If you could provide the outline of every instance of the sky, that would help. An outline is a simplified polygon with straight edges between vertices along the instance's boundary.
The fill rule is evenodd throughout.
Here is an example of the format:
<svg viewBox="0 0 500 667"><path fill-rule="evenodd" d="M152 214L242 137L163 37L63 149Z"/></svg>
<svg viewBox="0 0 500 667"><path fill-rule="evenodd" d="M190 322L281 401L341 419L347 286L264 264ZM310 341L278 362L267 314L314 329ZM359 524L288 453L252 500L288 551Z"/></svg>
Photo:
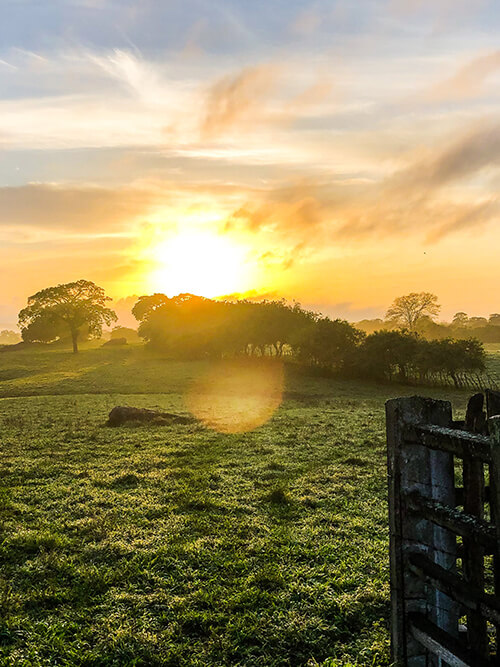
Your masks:
<svg viewBox="0 0 500 667"><path fill-rule="evenodd" d="M211 297L288 298L323 313L353 320L382 316L394 298L412 291L430 291L438 296L445 320L458 311L484 316L500 310L500 199L500 5L494 0L303 0L43 0L1 0L0 13L0 328L12 328L28 296L47 286L85 278L100 284L124 312L139 294L192 292Z"/></svg>

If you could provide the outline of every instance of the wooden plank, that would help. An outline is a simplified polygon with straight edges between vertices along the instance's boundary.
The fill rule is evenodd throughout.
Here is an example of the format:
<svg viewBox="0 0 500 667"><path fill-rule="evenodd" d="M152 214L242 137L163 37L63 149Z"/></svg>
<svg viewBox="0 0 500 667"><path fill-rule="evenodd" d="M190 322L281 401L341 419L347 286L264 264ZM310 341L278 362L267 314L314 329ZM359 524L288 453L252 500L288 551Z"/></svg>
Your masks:
<svg viewBox="0 0 500 667"><path fill-rule="evenodd" d="M478 655L475 651L471 650L464 646L462 642L455 638L450 636L445 632L427 619L421 614L410 614L409 621L411 631L416 640L420 643L427 649L446 662L451 667L492 667L491 661Z"/></svg>
<svg viewBox="0 0 500 667"><path fill-rule="evenodd" d="M484 518L484 465L482 461L465 456L463 462L464 512L480 519ZM462 560L463 578L476 589L484 591L485 580L484 573L484 548L474 539L464 538L463 542L464 548ZM478 654L487 657L489 653L489 643L486 619L474 612L467 614L467 629L469 645L474 647ZM468 402L465 420L465 429L472 432L480 433L486 430L486 414L483 409L484 405L484 397L483 393L477 393L470 398Z"/></svg>
<svg viewBox="0 0 500 667"><path fill-rule="evenodd" d="M489 468L490 474L490 508L491 520L495 526L495 545L493 561L495 594L500 600L500 416L491 416L488 421L488 426L492 443L492 463ZM500 624L496 624L496 652L495 665L500 665Z"/></svg>
<svg viewBox="0 0 500 667"><path fill-rule="evenodd" d="M408 559L410 567L416 575L424 579L433 586L437 587L468 610L489 620L493 623L500 623L500 599L494 595L488 595L481 589L476 588L456 574L444 569L422 554L416 553L410 555Z"/></svg>
<svg viewBox="0 0 500 667"><path fill-rule="evenodd" d="M444 428L433 425L417 424L410 424L406 427L405 434L408 441L434 449L448 452L461 458L470 457L478 459L486 463L491 462L490 441L488 437L483 435L468 432L452 428Z"/></svg>
<svg viewBox="0 0 500 667"><path fill-rule="evenodd" d="M447 529L458 535L475 540L480 544L486 548L492 553L496 546L496 531L495 526L472 515L467 514L455 508L426 498L418 492L412 492L406 496L406 501L407 509L412 512L420 515L442 527Z"/></svg>
<svg viewBox="0 0 500 667"><path fill-rule="evenodd" d="M390 570L391 616L390 620L391 634L391 652L394 663L398 666L407 664L407 636L405 606L403 560L403 535L401 497L401 478L403 462L402 449L403 445L402 430L403 426L401 414L402 408L397 400L386 402L387 457L388 473L389 518L390 546Z"/></svg>
<svg viewBox="0 0 500 667"><path fill-rule="evenodd" d="M404 554L409 550L421 549L447 569L455 567L456 539L450 532L406 512L404 493L414 490L427 497L434 496L443 502L454 504L453 461L450 453L416 446L406 440L406 429L408 424L433 424L447 428L452 425L451 403L418 397L406 397L386 402L388 461L391 583L391 626L393 659L398 666L427 667L436 664L414 639L409 631L406 614L413 611L428 611L436 622L450 632L456 632L458 628L458 609L455 603L440 591L432 591L429 596L425 584L404 566Z"/></svg>
<svg viewBox="0 0 500 667"><path fill-rule="evenodd" d="M484 477L483 462L465 457L463 464L464 490L464 513L483 519L484 515ZM472 538L464 537L464 549L462 561L464 579L479 589L484 590L485 581L484 572L484 549L479 542ZM474 613L467 615L468 638L470 645L475 647L478 653L484 656L488 656L489 644L486 620Z"/></svg>
<svg viewBox="0 0 500 667"><path fill-rule="evenodd" d="M490 418L494 416L500 415L500 392L489 389L486 389L486 405L487 417Z"/></svg>
<svg viewBox="0 0 500 667"><path fill-rule="evenodd" d="M464 430L470 432L470 433L487 434L486 427L486 414L484 411L484 397L483 393L476 393L470 398L468 402L464 424Z"/></svg>
<svg viewBox="0 0 500 667"><path fill-rule="evenodd" d="M455 504L458 506L464 506L464 491L463 487L455 487ZM484 502L489 504L490 498L490 490L488 485L485 485L483 489L484 493Z"/></svg>

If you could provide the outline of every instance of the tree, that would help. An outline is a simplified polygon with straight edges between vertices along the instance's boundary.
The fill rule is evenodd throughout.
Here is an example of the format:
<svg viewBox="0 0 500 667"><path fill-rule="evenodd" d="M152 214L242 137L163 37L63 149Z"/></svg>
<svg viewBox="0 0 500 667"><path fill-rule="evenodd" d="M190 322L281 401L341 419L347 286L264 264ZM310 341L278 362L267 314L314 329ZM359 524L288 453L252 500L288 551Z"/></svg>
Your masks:
<svg viewBox="0 0 500 667"><path fill-rule="evenodd" d="M327 317L322 317L315 320L311 320L300 332L293 346L294 351L299 358L312 364L332 370L342 370L345 364L352 356L358 344L366 335L346 321L340 319L332 320Z"/></svg>
<svg viewBox="0 0 500 667"><path fill-rule="evenodd" d="M67 331L71 337L74 353L78 353L78 339L82 328L86 327L90 336L99 337L102 333L102 323L109 325L117 319L116 314L104 304L111 299L105 296L104 290L92 282L84 280L63 284L44 289L29 297L27 307L19 312L19 324L24 339L30 339L30 331L34 329L52 331L56 337L60 337L61 328Z"/></svg>
<svg viewBox="0 0 500 667"><path fill-rule="evenodd" d="M19 334L13 331L9 330L2 330L0 333L0 345L11 345L19 343L21 339Z"/></svg>
<svg viewBox="0 0 500 667"><path fill-rule="evenodd" d="M64 322L54 318L44 317L36 317L29 324L22 329L22 340L31 343L52 343L65 337L69 338L69 332Z"/></svg>
<svg viewBox="0 0 500 667"><path fill-rule="evenodd" d="M165 294L161 293L154 293L156 294L140 296L132 309L132 313L136 320L141 321L145 320L152 312L171 301Z"/></svg>
<svg viewBox="0 0 500 667"><path fill-rule="evenodd" d="M396 298L391 306L388 310L385 317L389 321L403 328L407 328L410 331L414 331L418 322L422 317L426 316L432 319L437 316L441 307L437 302L437 297L431 293L425 292L419 293L411 293L407 295Z"/></svg>
<svg viewBox="0 0 500 667"><path fill-rule="evenodd" d="M484 327L488 324L488 320L484 317L476 316L469 318L468 323L469 327L474 329L475 328L479 328Z"/></svg>
<svg viewBox="0 0 500 667"><path fill-rule="evenodd" d="M489 315L488 323L493 326L500 326L500 314L496 313L494 313Z"/></svg>
<svg viewBox="0 0 500 667"><path fill-rule="evenodd" d="M418 350L421 339L415 334L407 331L393 331L381 330L367 336L362 343L354 360L354 371L363 377L369 377L381 380L391 381L395 377L402 382L406 382L413 373Z"/></svg>
<svg viewBox="0 0 500 667"><path fill-rule="evenodd" d="M460 311L455 314L452 321L452 325L455 327L465 327L468 325L469 319L467 313Z"/></svg>

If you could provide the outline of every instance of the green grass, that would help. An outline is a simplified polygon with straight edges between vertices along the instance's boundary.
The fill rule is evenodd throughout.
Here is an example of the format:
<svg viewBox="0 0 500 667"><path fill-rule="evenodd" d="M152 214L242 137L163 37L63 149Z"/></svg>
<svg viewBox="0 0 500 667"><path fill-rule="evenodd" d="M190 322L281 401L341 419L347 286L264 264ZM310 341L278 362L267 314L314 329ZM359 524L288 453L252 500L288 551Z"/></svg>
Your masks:
<svg viewBox="0 0 500 667"><path fill-rule="evenodd" d="M492 379L500 386L500 344L485 344L485 348L487 356L487 366L488 372Z"/></svg>
<svg viewBox="0 0 500 667"><path fill-rule="evenodd" d="M388 543L384 420L383 403L390 396L415 393L415 389L305 377L287 369L283 402L269 422L249 433L221 434L199 425L104 427L107 414L114 405L123 404L187 413L184 397L192 383L210 368L208 363L169 361L138 346L114 350L88 346L76 357L61 349L0 353L0 531L0 665L252 665L265 667L283 665L388 665ZM429 395L452 398L456 408L463 411L467 394L422 390Z"/></svg>

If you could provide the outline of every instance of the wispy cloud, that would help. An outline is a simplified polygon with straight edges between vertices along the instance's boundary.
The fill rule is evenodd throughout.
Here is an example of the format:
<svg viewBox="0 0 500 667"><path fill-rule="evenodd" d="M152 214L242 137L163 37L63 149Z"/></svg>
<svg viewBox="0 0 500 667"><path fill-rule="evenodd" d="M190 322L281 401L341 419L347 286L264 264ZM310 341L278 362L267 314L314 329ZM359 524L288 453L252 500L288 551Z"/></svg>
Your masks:
<svg viewBox="0 0 500 667"><path fill-rule="evenodd" d="M92 235L116 232L118 226L122 230L139 216L145 216L160 200L158 194L153 191L129 187L108 188L96 186L82 186L39 184L30 184L19 187L0 187L0 230L10 229L13 234L16 229L19 237L22 227L46 231L57 230L57 236ZM167 201L164 196L161 201Z"/></svg>
<svg viewBox="0 0 500 667"><path fill-rule="evenodd" d="M206 102L206 114L202 129L203 137L211 137L232 128L236 123L249 122L263 117L263 109L264 101L276 84L279 70L275 65L266 64L245 68L235 74L225 76L214 83L209 89Z"/></svg>
<svg viewBox="0 0 500 667"><path fill-rule="evenodd" d="M418 95L416 99L420 99L430 102L443 102L460 100L464 100L489 93L485 87L490 76L500 70L500 49L489 53L478 56L468 62L462 66L451 76L441 81Z"/></svg>
<svg viewBox="0 0 500 667"><path fill-rule="evenodd" d="M423 196L429 191L443 186L452 181L465 178L476 174L487 167L500 165L500 124L483 121L481 126L468 131L441 150L431 151L430 155L399 171L388 181L388 188L394 191L411 190Z"/></svg>

